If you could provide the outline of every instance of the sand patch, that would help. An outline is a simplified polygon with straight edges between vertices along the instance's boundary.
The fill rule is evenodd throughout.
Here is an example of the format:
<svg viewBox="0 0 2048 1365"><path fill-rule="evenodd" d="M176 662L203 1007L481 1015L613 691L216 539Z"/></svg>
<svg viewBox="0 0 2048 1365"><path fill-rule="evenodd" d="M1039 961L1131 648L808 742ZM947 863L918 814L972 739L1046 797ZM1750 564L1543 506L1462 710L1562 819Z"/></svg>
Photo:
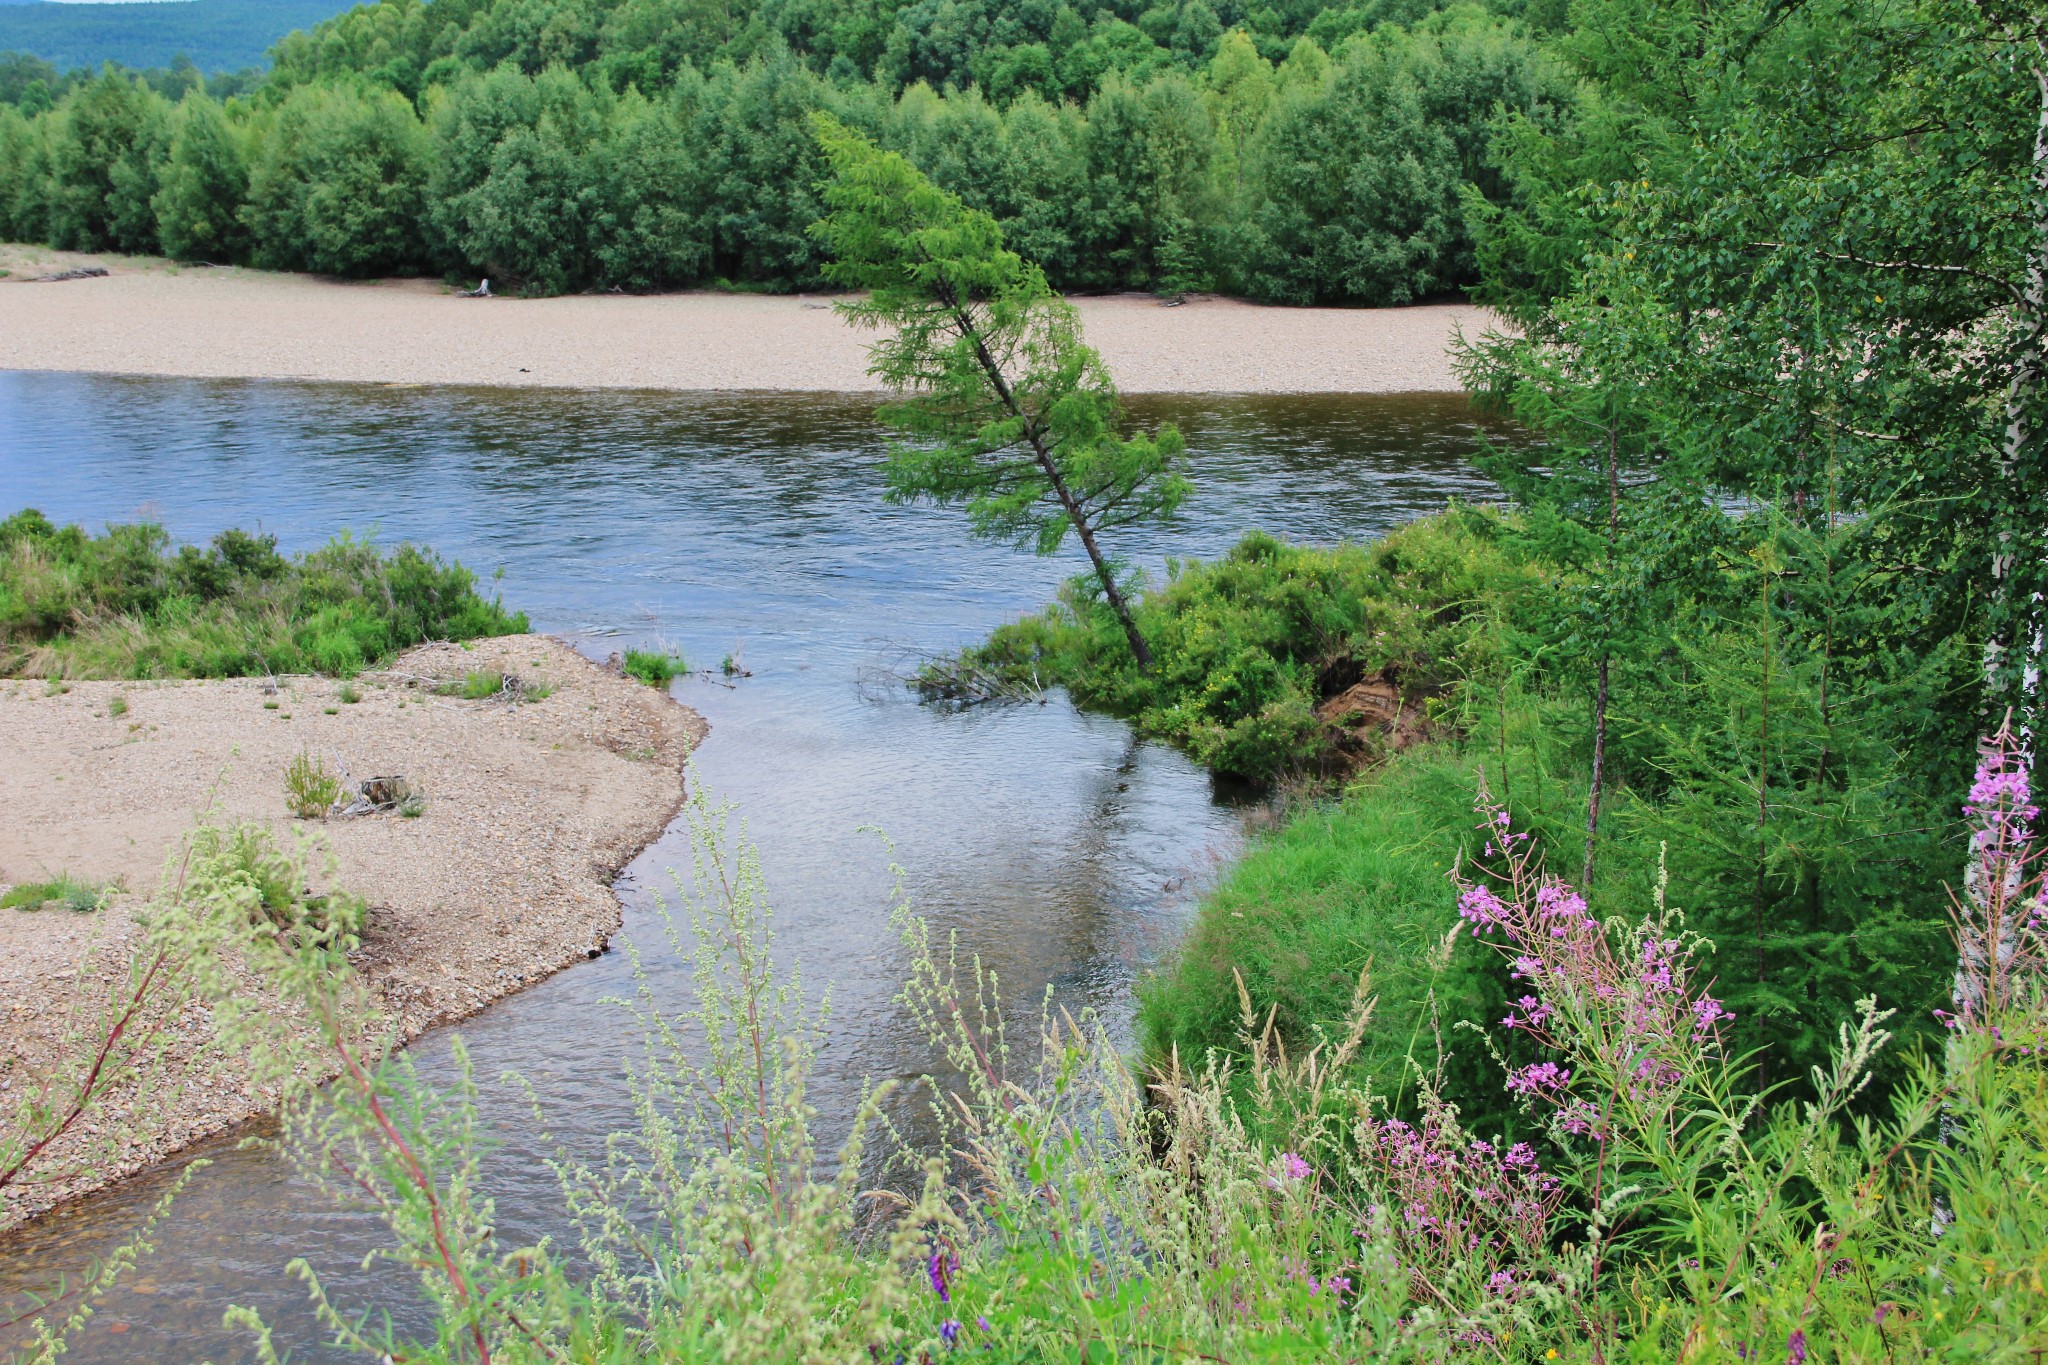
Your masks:
<svg viewBox="0 0 2048 1365"><path fill-rule="evenodd" d="M263 822L290 844L283 771L302 752L360 778L401 772L425 790L425 812L413 819L390 813L317 823L338 860L340 884L372 907L359 965L404 1037L464 1015L602 948L621 920L610 877L661 832L683 800L682 763L705 730L700 718L661 692L617 676L550 638L513 636L462 646L428 645L353 683L361 701L344 702L336 680L296 677L196 682L75 682L59 694L39 679L0 682L0 885L43 881L60 872L129 890L99 912L0 909L0 1079L23 1079L47 1061L81 955L98 938L102 962L120 962L135 894L154 888L168 852L199 819ZM133 1123L139 1139L103 1180L7 1194L0 1225L147 1165L189 1143L262 1112L265 1096L227 1086L184 1094L163 1114L126 1097L108 1119ZM500 671L553 688L545 699L525 704L438 696L418 678L461 678L471 671Z"/></svg>
<svg viewBox="0 0 2048 1365"><path fill-rule="evenodd" d="M0 368L176 376L544 387L873 392L865 351L872 335L847 328L825 298L704 293L464 299L434 280L341 282L306 276L0 245L0 265L14 276L0 282ZM1202 296L1171 308L1148 296L1076 298L1088 340L1101 351L1121 388L1130 393L1318 393L1457 392L1448 349L1457 329L1476 335L1494 322L1486 311L1461 304L1374 309L1278 308ZM88 266L108 266L107 277L32 284L23 279Z"/></svg>

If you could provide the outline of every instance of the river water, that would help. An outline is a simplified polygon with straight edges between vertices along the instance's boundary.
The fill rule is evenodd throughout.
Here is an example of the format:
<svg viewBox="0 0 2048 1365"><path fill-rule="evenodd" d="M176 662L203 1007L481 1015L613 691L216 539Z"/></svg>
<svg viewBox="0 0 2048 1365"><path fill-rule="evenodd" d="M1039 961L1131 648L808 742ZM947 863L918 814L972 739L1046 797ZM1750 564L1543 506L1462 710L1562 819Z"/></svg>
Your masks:
<svg viewBox="0 0 2048 1365"><path fill-rule="evenodd" d="M971 541L957 512L883 505L877 468L885 445L866 399L830 396L551 392L0 373L0 514L35 505L58 521L157 520L185 542L259 525L295 551L342 529L428 544L499 580L505 600L594 656L660 641L704 666L733 653L753 675L729 687L693 676L674 687L712 726L694 761L699 786L734 804L767 873L782 949L833 994L833 1021L814 1096L829 1129L844 1118L863 1079L918 1075L929 1060L889 1004L905 965L884 924L893 858L919 911L984 958L1026 1012L1050 989L1067 1008L1093 1007L1127 1029L1132 980L1170 948L1201 890L1241 845L1259 795L1218 785L1179 755L1059 702L957 712L917 705L900 682L910 661L975 640L995 623L1039 607L1080 564L1077 551L1051 559ZM1469 460L1485 433L1454 395L1134 400L1138 420L1182 425L1196 492L1176 526L1122 534L1115 549L1156 574L1167 556L1214 556L1252 527L1311 542L1369 538L1455 497L1490 495ZM145 1262L107 1299L69 1357L83 1362L249 1360L249 1342L220 1325L228 1304L258 1307L298 1361L335 1360L285 1263L305 1254L344 1305L411 1319L413 1297L403 1275L357 1264L381 1239L374 1219L330 1203L268 1150L215 1141ZM558 1144L591 1158L607 1133L631 1124L620 1064L635 1039L614 998L633 986L625 952L565 971L462 1024L496 1148L487 1165L502 1234L513 1244L565 1229L544 1157ZM160 1172L86 1201L0 1243L0 1306L79 1268L136 1224L167 1178ZM655 991L681 1002L687 975L662 959L651 898L689 849L673 831L620 877L626 939L647 946ZM446 1030L413 1045L430 1079L451 1074ZM529 1081L547 1110L549 1136L541 1136L507 1069Z"/></svg>

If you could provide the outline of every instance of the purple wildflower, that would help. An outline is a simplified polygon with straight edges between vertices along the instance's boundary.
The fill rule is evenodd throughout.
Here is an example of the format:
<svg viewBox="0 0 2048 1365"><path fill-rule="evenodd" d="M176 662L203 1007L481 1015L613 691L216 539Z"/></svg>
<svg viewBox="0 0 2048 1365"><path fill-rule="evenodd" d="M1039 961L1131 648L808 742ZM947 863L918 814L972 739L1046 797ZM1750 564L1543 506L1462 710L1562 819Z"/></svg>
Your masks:
<svg viewBox="0 0 2048 1365"><path fill-rule="evenodd" d="M956 1320L949 1319L941 1323L939 1333L941 1339L948 1348L954 1347L962 1325Z"/></svg>
<svg viewBox="0 0 2048 1365"><path fill-rule="evenodd" d="M948 1267L946 1252L942 1248L933 1250L928 1262L928 1275L931 1287L942 1303L950 1303L950 1296L947 1278Z"/></svg>
<svg viewBox="0 0 2048 1365"><path fill-rule="evenodd" d="M1514 1093L1531 1096L1559 1091L1569 1082L1570 1072L1549 1061L1532 1064L1508 1075L1507 1088Z"/></svg>
<svg viewBox="0 0 2048 1365"><path fill-rule="evenodd" d="M1802 1329L1794 1329L1789 1338L1786 1365L1803 1365L1807 1357L1807 1348L1805 1335Z"/></svg>
<svg viewBox="0 0 2048 1365"><path fill-rule="evenodd" d="M1282 1153L1281 1162L1282 1175L1288 1180L1297 1181L1308 1178L1313 1172L1312 1167L1295 1152Z"/></svg>
<svg viewBox="0 0 2048 1365"><path fill-rule="evenodd" d="M1505 909L1497 896L1487 887L1475 884L1462 892L1458 901L1459 914L1474 925L1472 933L1476 936L1501 922Z"/></svg>

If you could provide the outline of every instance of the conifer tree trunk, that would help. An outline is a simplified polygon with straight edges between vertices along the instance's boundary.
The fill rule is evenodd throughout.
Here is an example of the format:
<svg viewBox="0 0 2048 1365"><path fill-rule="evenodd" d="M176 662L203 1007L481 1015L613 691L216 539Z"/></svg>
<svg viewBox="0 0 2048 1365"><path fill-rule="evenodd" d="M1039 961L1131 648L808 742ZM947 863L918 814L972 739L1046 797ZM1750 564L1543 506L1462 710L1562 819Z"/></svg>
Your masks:
<svg viewBox="0 0 2048 1365"><path fill-rule="evenodd" d="M1023 410L1010 383L991 354L968 312L950 294L946 300L962 336L973 340L977 362L1006 409L1023 423L1025 438L1088 555L1106 599L1124 631L1140 672L1150 671L1153 658L1084 513L1045 442L1039 423Z"/></svg>

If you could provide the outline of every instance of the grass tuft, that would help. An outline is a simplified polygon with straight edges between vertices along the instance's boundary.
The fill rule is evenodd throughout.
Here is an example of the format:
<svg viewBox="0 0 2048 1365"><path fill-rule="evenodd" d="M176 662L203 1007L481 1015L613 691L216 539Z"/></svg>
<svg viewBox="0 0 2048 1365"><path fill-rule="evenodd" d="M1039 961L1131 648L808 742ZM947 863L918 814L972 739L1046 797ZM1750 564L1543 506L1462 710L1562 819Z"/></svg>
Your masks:
<svg viewBox="0 0 2048 1365"><path fill-rule="evenodd" d="M85 913L99 909L115 887L93 884L63 872L49 880L18 885L0 896L0 908L12 908L28 911L36 911L53 901L74 912Z"/></svg>
<svg viewBox="0 0 2048 1365"><path fill-rule="evenodd" d="M665 687L675 678L687 671L684 659L680 652L672 649L653 651L635 649L626 651L621 666L623 674L654 687Z"/></svg>

